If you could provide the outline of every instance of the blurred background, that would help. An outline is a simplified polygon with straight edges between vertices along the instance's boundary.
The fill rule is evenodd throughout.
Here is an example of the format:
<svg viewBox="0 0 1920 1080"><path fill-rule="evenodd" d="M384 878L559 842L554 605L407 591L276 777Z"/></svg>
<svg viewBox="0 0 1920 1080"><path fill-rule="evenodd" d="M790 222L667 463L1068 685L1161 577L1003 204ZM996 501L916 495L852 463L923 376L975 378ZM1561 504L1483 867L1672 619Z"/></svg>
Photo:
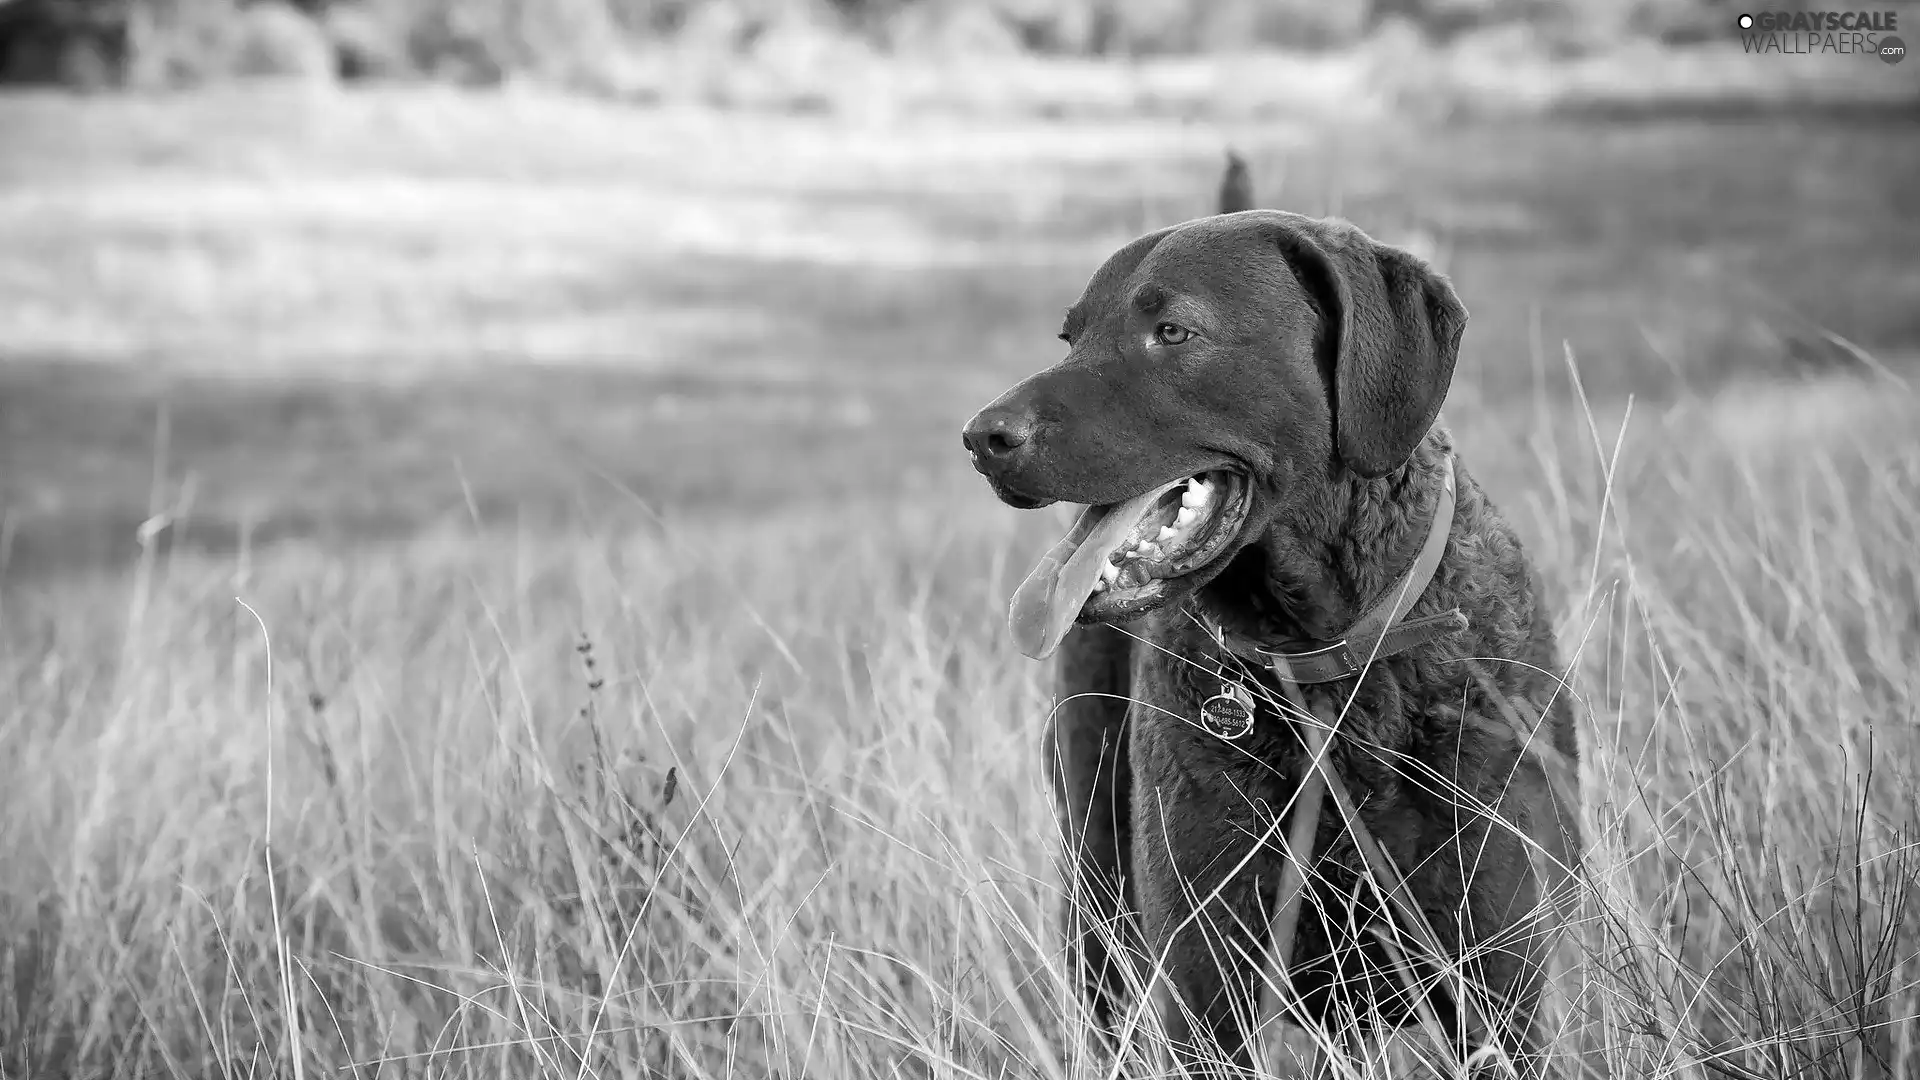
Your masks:
<svg viewBox="0 0 1920 1080"><path fill-rule="evenodd" d="M440 523L515 514L556 528L619 485L669 513L925 485L965 470L955 431L972 406L1052 357L1053 322L1104 254L1137 233L1206 212L1229 144L1249 157L1261 205L1341 216L1432 258L1454 276L1473 314L1461 393L1497 397L1564 384L1563 342L1577 351L1591 395L1701 393L1729 379L1904 362L1920 344L1915 261L1920 67L1853 55L1748 55L1728 4L1701 0L712 0L4 0L0 9L0 492L6 574L126 559L160 498L171 525L155 542L390 537Z"/></svg>
<svg viewBox="0 0 1920 1080"><path fill-rule="evenodd" d="M958 432L975 408L1059 356L1058 319L1108 253L1140 233L1211 212L1229 147L1249 161L1257 205L1346 218L1447 271L1472 314L1446 415L1467 462L1544 568L1582 703L1587 826L1608 915L1594 940L1599 1043L1616 1076L1888 1078L1920 1075L1920 673L1920 403L1920 65L1856 51L1750 51L1724 0L0 0L0 946L0 1076L441 1076L1106 1076L1069 1052L1082 1019L1058 952L1051 820L1034 752L1049 686L1007 643L1005 601L1060 522L1000 506L967 467ZM1920 6L1874 3L1919 42Z"/></svg>

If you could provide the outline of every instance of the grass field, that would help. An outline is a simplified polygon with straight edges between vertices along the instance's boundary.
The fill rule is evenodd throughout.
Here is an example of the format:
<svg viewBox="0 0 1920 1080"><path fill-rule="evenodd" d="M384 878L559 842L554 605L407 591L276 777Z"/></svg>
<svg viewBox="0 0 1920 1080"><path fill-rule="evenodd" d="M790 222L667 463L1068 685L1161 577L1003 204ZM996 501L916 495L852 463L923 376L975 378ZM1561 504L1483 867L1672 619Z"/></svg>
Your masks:
<svg viewBox="0 0 1920 1080"><path fill-rule="evenodd" d="M1920 1069L1919 674L1920 400L1920 276L1920 145L1909 126L1826 119L1524 121L1448 128L1303 116L1217 130L1202 123L919 120L910 127L411 90L349 96L244 90L147 99L0 98L0 865L0 1076L1084 1077L1105 1074L1073 1048L1077 1013L1052 929L1054 831L1036 768L1045 674L1008 645L1004 602L1059 521L1000 507L966 469L956 433L976 405L1055 356L1058 315L1102 256L1137 232L1205 212L1225 140L1249 152L1268 205L1340 213L1445 265L1474 315L1448 417L1465 455L1558 585L1561 642L1578 657L1593 914L1582 975L1602 1012L1569 1038L1619 1076L1908 1077Z"/></svg>

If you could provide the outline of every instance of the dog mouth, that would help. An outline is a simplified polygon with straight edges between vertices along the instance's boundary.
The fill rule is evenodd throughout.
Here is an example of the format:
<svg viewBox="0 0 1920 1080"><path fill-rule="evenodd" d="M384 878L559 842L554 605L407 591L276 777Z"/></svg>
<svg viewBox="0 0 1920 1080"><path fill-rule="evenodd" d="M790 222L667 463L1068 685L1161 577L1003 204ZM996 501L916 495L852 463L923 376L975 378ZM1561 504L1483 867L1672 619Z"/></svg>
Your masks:
<svg viewBox="0 0 1920 1080"><path fill-rule="evenodd" d="M1022 510L1037 509L1050 505L1057 500L1030 495L997 478L989 477L988 481L997 498L1013 508Z"/></svg>
<svg viewBox="0 0 1920 1080"><path fill-rule="evenodd" d="M1074 623L1120 620L1140 616L1172 599L1184 579L1215 562L1237 538L1249 510L1248 484L1236 470L1216 469L1179 478L1121 503L1087 506L1068 533L1040 561L1014 595L1009 612L1010 627L1022 653L1038 660L1050 655Z"/></svg>
<svg viewBox="0 0 1920 1080"><path fill-rule="evenodd" d="M1138 615L1141 602L1166 591L1170 583L1211 563L1236 533L1245 512L1236 476L1223 470L1192 476L1165 490L1128 530L1119 546L1109 554L1082 608L1080 621L1095 621L1115 615Z"/></svg>

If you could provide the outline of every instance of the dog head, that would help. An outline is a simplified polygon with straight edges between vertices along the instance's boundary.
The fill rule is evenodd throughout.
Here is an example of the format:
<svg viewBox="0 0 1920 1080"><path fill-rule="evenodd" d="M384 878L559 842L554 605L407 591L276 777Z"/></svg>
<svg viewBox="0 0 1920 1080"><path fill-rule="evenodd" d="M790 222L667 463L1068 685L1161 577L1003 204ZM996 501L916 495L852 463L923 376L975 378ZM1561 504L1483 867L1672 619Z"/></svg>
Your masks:
<svg viewBox="0 0 1920 1080"><path fill-rule="evenodd" d="M970 420L963 438L976 467L1008 505L1029 509L1060 501L1087 506L1071 534L1048 555L1014 600L1015 632L1030 655L1048 654L1072 623L1131 619L1200 589L1277 521L1313 512L1330 483L1389 475L1404 464L1433 424L1448 390L1467 314L1448 282L1415 256L1375 241L1350 224L1270 210L1252 210L1198 219L1142 237L1119 250L1096 272L1061 327L1067 357L1009 390Z"/></svg>

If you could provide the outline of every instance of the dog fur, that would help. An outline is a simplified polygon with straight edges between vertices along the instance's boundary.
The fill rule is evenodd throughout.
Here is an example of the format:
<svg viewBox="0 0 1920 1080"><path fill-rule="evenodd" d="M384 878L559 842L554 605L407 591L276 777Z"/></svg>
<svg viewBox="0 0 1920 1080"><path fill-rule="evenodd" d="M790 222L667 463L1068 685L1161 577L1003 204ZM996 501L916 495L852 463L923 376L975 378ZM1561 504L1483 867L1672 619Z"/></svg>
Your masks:
<svg viewBox="0 0 1920 1080"><path fill-rule="evenodd" d="M1155 608L1072 630L1057 655L1057 701L1042 743L1074 881L1065 924L1097 1023L1112 1029L1126 1000L1126 965L1155 956L1178 1003L1161 1017L1186 1066L1213 1054L1250 1066L1246 1021L1282 862L1285 825L1272 820L1299 784L1305 761L1300 738L1267 707L1248 738L1228 744L1194 723L1222 656L1197 616L1249 635L1331 641L1397 582L1426 538L1451 437L1437 422L1468 316L1447 280L1411 254L1376 242L1352 225L1264 209L1202 217L1137 239L1108 258L1066 316L1067 357L1005 393L968 425L976 466L1012 506L1115 503L1163 482L1216 467L1238 470L1249 482L1253 506L1232 549L1187 577ZM1565 867L1580 848L1573 807L1560 805L1540 764L1506 734L1495 692L1546 718L1542 739L1569 762L1578 755L1572 714L1555 674L1561 666L1538 578L1513 531L1466 469L1456 465L1458 500L1443 561L1409 617L1459 608L1470 620L1466 633L1375 663L1360 681L1303 688L1316 713L1343 716L1333 758L1374 835L1400 868L1437 934L1505 1009L1494 1033L1526 1075L1544 1068L1537 1012L1551 921L1534 904L1560 881L1539 879L1529 846ZM1338 1028L1338 1008L1370 1009L1392 1026L1410 1018L1375 944L1352 942L1347 918L1371 918L1356 847L1329 812L1320 823L1313 874L1288 971L1310 1017ZM1221 188L1225 206L1247 199L1244 166L1235 159ZM1170 321L1194 336L1175 348L1155 336ZM1015 432L984 456L982 431Z"/></svg>

